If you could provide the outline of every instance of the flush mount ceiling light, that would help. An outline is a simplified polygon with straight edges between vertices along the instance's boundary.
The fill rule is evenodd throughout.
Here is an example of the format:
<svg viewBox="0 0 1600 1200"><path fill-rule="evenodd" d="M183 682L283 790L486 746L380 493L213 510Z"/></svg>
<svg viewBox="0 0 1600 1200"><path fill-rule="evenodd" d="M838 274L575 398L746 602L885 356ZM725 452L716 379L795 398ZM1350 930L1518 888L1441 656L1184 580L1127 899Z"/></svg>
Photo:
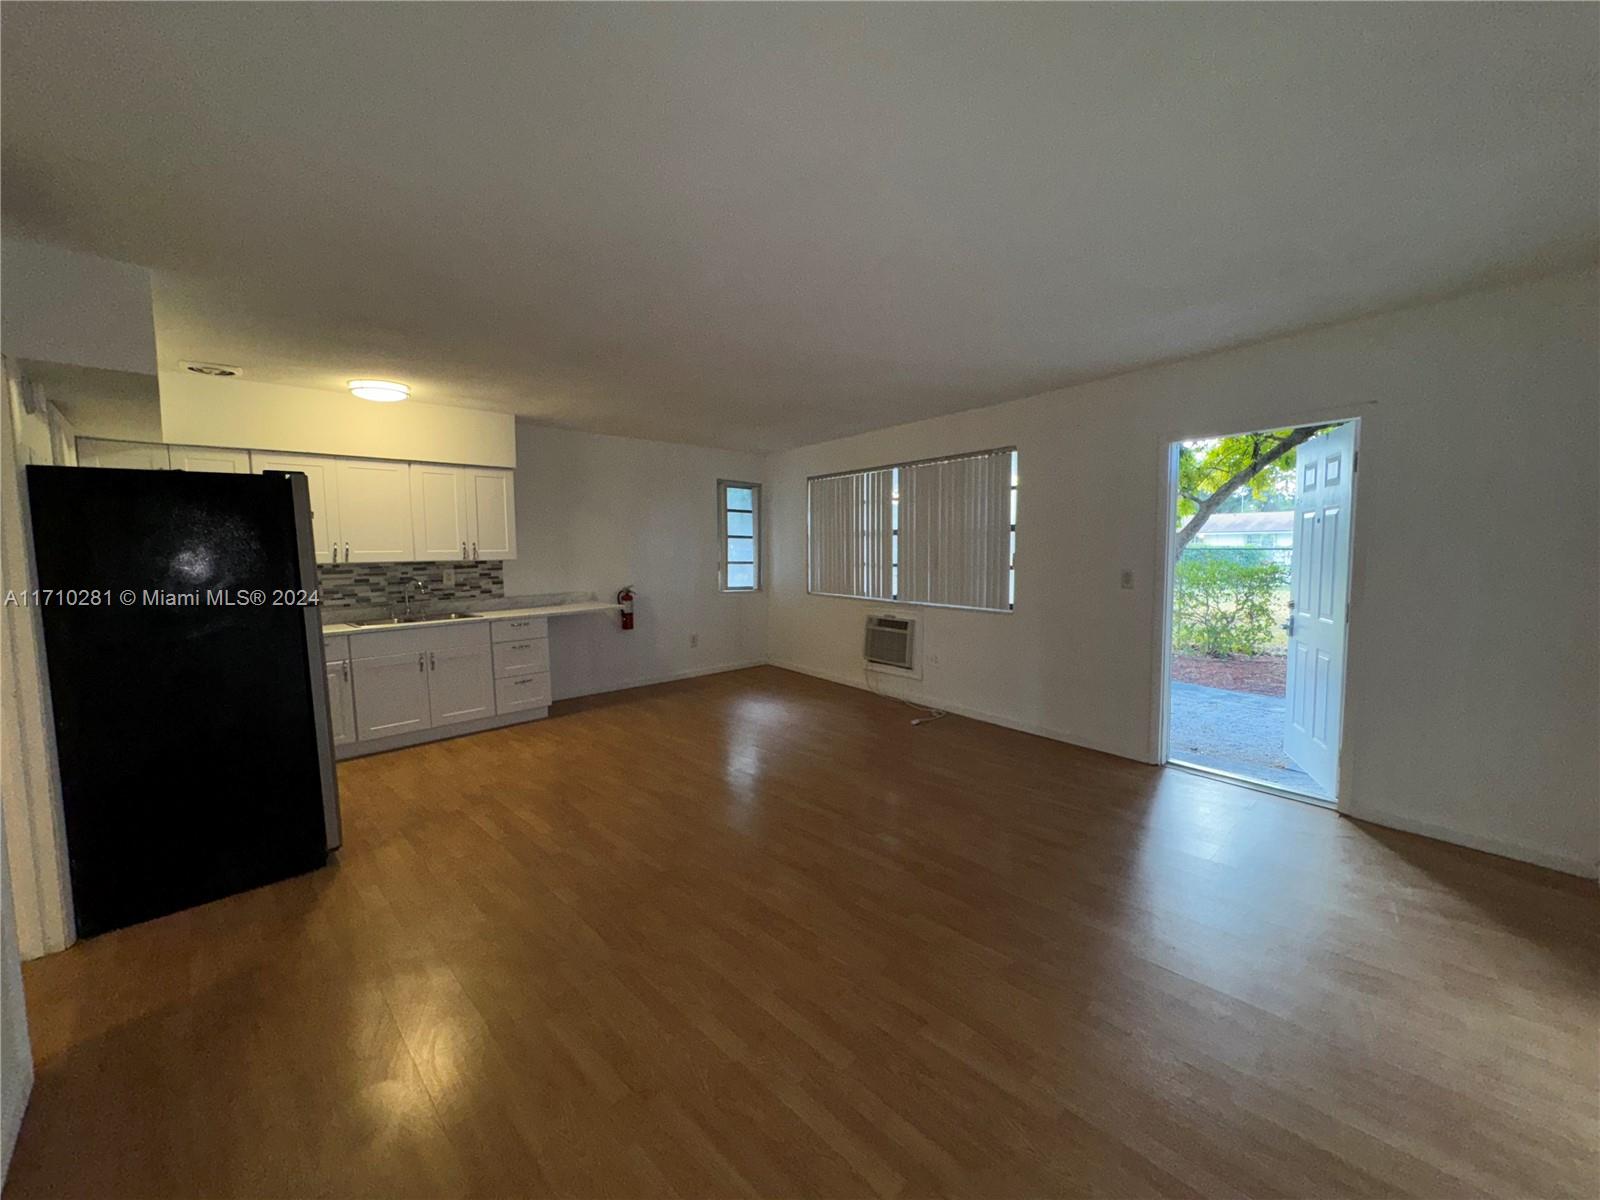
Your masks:
<svg viewBox="0 0 1600 1200"><path fill-rule="evenodd" d="M408 398L410 389L407 385L393 381L362 379L348 381L348 390L357 397L376 402L398 402Z"/></svg>

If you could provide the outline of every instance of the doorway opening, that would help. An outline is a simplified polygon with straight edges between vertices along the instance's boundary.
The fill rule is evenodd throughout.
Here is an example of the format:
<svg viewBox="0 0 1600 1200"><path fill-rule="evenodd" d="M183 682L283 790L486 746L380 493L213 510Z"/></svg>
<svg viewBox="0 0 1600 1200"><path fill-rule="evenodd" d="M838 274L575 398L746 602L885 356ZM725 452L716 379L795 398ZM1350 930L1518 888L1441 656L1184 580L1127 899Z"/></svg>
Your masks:
<svg viewBox="0 0 1600 1200"><path fill-rule="evenodd" d="M1182 441L1174 445L1167 634L1169 667L1164 682L1166 761L1323 803L1336 802L1342 720L1358 421L1353 420Z"/></svg>

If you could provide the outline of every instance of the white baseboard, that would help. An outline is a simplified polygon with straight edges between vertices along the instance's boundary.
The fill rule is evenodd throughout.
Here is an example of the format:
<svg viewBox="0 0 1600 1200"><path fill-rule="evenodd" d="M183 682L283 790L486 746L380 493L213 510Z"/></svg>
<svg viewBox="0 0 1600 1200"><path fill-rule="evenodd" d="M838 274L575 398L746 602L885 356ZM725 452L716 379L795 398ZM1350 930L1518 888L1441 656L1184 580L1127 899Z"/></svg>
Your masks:
<svg viewBox="0 0 1600 1200"><path fill-rule="evenodd" d="M1489 836L1480 835L1394 813L1344 805L1341 814L1357 821L1372 824L1535 865L1591 880L1600 877L1600 864L1581 855L1524 845Z"/></svg>
<svg viewBox="0 0 1600 1200"><path fill-rule="evenodd" d="M1044 737L1070 745L1103 753L1149 765L1143 757L1128 752L1126 748L1110 746L1068 731L970 707L929 695L903 696L869 686L864 678L826 671L787 661L770 660L769 665L895 699L906 700L915 704L1014 730Z"/></svg>

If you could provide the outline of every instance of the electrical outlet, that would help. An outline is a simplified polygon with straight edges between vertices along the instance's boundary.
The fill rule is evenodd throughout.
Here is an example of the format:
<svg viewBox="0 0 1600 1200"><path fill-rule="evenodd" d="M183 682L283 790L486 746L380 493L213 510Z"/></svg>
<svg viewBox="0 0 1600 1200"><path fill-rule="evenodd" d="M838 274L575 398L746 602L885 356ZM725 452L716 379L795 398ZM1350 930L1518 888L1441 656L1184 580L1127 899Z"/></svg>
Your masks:
<svg viewBox="0 0 1600 1200"><path fill-rule="evenodd" d="M456 572L454 567L447 566L442 569L442 585L447 588L451 588L455 586L456 582Z"/></svg>
<svg viewBox="0 0 1600 1200"><path fill-rule="evenodd" d="M697 634L691 634L690 639L690 646L692 649L698 647L699 639Z"/></svg>
<svg viewBox="0 0 1600 1200"><path fill-rule="evenodd" d="M1123 569L1121 573L1120 582L1121 589L1130 590L1134 588L1134 571L1127 569Z"/></svg>

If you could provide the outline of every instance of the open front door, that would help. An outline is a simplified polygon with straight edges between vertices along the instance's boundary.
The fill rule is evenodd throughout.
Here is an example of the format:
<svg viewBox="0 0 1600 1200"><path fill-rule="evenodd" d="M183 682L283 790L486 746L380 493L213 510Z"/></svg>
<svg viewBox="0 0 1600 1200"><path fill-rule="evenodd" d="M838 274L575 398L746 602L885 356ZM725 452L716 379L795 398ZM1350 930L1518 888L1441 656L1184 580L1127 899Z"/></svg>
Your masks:
<svg viewBox="0 0 1600 1200"><path fill-rule="evenodd" d="M1354 423L1339 426L1306 442L1297 451L1298 484L1291 570L1291 614L1288 644L1285 751L1296 764L1332 797L1335 793L1345 663L1351 523L1350 517L1354 467Z"/></svg>

